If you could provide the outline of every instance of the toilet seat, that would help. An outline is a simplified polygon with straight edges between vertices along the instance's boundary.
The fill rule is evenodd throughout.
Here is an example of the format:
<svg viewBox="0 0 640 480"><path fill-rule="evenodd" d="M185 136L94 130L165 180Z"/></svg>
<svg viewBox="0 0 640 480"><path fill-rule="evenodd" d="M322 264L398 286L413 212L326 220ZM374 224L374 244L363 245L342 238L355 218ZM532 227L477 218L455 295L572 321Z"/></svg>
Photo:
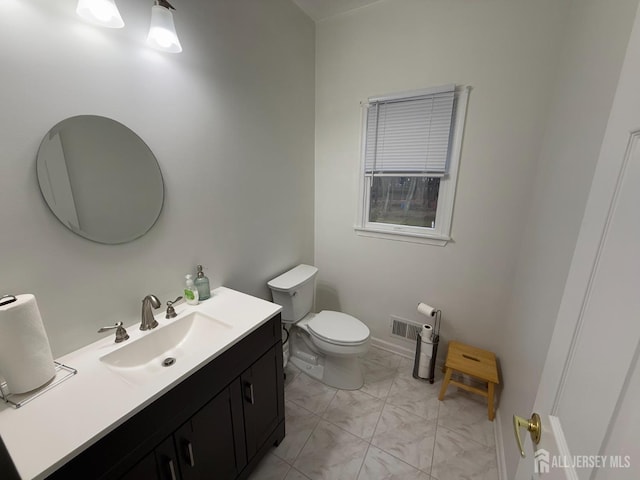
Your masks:
<svg viewBox="0 0 640 480"><path fill-rule="evenodd" d="M324 341L335 345L354 346L361 345L367 342L370 336L370 330L366 325L356 318L350 315L339 312L325 310L317 314L309 321L307 325L309 333Z"/></svg>

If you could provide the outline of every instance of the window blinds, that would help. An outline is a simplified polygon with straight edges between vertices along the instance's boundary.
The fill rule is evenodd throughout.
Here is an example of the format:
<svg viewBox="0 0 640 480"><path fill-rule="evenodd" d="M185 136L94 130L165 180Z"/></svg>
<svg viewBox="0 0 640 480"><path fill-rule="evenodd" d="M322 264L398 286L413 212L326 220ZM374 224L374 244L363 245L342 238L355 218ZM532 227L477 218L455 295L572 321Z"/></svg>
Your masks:
<svg viewBox="0 0 640 480"><path fill-rule="evenodd" d="M365 144L365 174L385 174L394 173L403 174L428 173L439 177L447 172L450 137L455 96L454 86L449 86L446 91L420 96L373 101L368 105Z"/></svg>

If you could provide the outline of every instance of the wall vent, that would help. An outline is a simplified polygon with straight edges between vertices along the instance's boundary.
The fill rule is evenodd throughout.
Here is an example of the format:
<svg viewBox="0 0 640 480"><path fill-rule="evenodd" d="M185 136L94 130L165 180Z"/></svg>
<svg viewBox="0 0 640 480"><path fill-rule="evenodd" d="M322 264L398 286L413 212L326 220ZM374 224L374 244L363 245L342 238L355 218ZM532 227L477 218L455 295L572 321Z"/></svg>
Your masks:
<svg viewBox="0 0 640 480"><path fill-rule="evenodd" d="M390 315L390 322L391 336L401 338L410 341L415 342L418 334L422 330L422 325L412 321L411 321L394 315Z"/></svg>

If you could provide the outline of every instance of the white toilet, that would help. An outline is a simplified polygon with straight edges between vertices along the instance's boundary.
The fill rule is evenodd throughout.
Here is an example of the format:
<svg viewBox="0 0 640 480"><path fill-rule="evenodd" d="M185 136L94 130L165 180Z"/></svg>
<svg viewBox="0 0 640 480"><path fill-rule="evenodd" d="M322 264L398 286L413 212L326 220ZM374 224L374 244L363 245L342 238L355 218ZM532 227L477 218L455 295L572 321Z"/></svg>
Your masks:
<svg viewBox="0 0 640 480"><path fill-rule="evenodd" d="M301 264L268 282L275 303L282 306L282 321L289 334L290 361L304 372L330 386L341 389L354 390L361 388L364 381L358 357L364 354L368 349L370 334L369 328L355 317L339 312L324 310L318 313L312 313L314 301L315 279L318 269L313 266Z"/></svg>

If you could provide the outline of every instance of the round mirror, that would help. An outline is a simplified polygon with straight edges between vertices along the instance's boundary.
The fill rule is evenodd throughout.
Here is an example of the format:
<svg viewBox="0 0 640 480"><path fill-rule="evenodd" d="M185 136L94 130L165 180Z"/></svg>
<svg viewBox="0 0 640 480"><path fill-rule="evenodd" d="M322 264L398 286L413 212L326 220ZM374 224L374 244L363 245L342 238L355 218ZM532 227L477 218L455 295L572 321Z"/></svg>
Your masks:
<svg viewBox="0 0 640 480"><path fill-rule="evenodd" d="M164 188L162 176L157 160L143 140L127 127L109 118L90 115L83 115L65 119L53 127L44 138L39 148L37 158L37 176L42 195L53 213L71 231L87 239L106 244L118 244L131 241L145 234L155 223L161 211L164 197Z"/></svg>

